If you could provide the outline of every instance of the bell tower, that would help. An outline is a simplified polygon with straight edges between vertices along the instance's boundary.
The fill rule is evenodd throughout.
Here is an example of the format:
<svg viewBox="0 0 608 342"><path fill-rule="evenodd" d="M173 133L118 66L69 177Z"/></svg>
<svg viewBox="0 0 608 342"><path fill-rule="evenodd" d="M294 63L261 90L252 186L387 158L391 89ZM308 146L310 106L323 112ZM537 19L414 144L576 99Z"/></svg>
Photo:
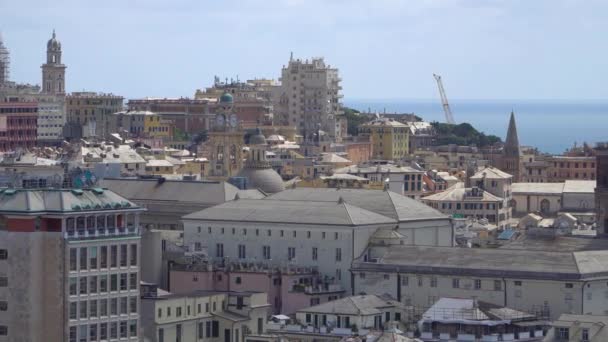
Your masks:
<svg viewBox="0 0 608 342"><path fill-rule="evenodd" d="M233 113L233 96L225 92L220 98L219 105L216 113L215 124L212 128L209 134L208 146L210 151L210 164L209 177L217 179L226 179L235 175L240 171L243 166L243 150L244 142L243 133L239 128L239 123L236 114Z"/></svg>
<svg viewBox="0 0 608 342"><path fill-rule="evenodd" d="M55 32L53 29L52 38L47 43L47 58L46 63L41 66L42 70L42 93L53 95L61 95L65 94L65 72L66 66L61 62L62 57L61 44L56 38Z"/></svg>
<svg viewBox="0 0 608 342"><path fill-rule="evenodd" d="M514 114L515 113L511 112L509 124L506 138L502 153L502 170L512 175L513 176L512 181L514 182L518 182L520 178L521 162L521 154Z"/></svg>

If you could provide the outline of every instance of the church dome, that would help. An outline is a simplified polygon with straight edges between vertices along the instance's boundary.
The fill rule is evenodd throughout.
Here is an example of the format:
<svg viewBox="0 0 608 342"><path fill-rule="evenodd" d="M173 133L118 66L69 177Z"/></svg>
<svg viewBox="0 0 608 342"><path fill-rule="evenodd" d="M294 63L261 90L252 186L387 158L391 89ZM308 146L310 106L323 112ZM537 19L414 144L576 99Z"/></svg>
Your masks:
<svg viewBox="0 0 608 342"><path fill-rule="evenodd" d="M230 94L226 92L221 95L220 100L221 103L233 103L233 96Z"/></svg>
<svg viewBox="0 0 608 342"><path fill-rule="evenodd" d="M267 144L265 136L262 133L260 129L261 128L256 128L256 130L254 134L249 138L249 144L252 145L265 145Z"/></svg>
<svg viewBox="0 0 608 342"><path fill-rule="evenodd" d="M271 168L257 168L245 167L238 173L237 177L243 177L247 179L247 188L254 189L259 189L266 193L276 193L285 190L284 182L279 174Z"/></svg>
<svg viewBox="0 0 608 342"><path fill-rule="evenodd" d="M61 50L61 43L56 39L56 35L54 30L53 32L52 37L47 43L47 49L50 50Z"/></svg>

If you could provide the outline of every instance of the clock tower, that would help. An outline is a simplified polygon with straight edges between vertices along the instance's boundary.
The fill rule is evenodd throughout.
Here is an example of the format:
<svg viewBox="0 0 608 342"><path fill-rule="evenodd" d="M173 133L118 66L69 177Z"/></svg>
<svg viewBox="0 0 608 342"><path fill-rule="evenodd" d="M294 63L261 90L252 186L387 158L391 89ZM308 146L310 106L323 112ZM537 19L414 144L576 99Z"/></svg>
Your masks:
<svg viewBox="0 0 608 342"><path fill-rule="evenodd" d="M209 138L208 142L210 150L210 166L209 175L211 178L224 179L234 176L240 171L243 165L243 154L244 138L236 114L233 113L233 96L226 92L221 96L215 118L215 122L209 134Z"/></svg>

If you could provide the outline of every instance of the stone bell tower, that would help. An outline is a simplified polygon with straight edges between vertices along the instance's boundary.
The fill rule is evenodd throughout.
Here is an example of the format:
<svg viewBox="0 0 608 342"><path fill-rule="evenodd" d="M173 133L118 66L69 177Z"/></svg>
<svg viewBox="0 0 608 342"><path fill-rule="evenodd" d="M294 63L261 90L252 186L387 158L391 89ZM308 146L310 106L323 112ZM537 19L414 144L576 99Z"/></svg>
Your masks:
<svg viewBox="0 0 608 342"><path fill-rule="evenodd" d="M55 32L53 29L52 38L47 43L47 58L46 63L41 66L42 70L42 94L61 95L65 94L65 71L66 67L61 60L62 57L61 44L56 38Z"/></svg>

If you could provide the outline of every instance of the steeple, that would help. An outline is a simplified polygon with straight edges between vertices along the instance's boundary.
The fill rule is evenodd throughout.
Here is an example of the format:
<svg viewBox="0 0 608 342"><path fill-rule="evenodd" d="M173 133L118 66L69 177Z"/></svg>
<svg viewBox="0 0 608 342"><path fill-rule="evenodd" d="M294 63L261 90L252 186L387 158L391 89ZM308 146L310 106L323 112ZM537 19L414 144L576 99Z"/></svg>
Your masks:
<svg viewBox="0 0 608 342"><path fill-rule="evenodd" d="M9 51L4 45L2 34L0 31L0 85L5 83L9 81L10 61L10 56Z"/></svg>
<svg viewBox="0 0 608 342"><path fill-rule="evenodd" d="M517 131L515 119L513 110L510 115L510 119L507 134L503 151L504 156L510 156L512 157L520 155L520 148Z"/></svg>
<svg viewBox="0 0 608 342"><path fill-rule="evenodd" d="M46 63L41 66L42 70L42 92L48 94L55 94L53 95L65 94L65 71L66 67L62 62L62 56L61 43L57 40L55 30L52 33L52 38L47 41L47 58Z"/></svg>

